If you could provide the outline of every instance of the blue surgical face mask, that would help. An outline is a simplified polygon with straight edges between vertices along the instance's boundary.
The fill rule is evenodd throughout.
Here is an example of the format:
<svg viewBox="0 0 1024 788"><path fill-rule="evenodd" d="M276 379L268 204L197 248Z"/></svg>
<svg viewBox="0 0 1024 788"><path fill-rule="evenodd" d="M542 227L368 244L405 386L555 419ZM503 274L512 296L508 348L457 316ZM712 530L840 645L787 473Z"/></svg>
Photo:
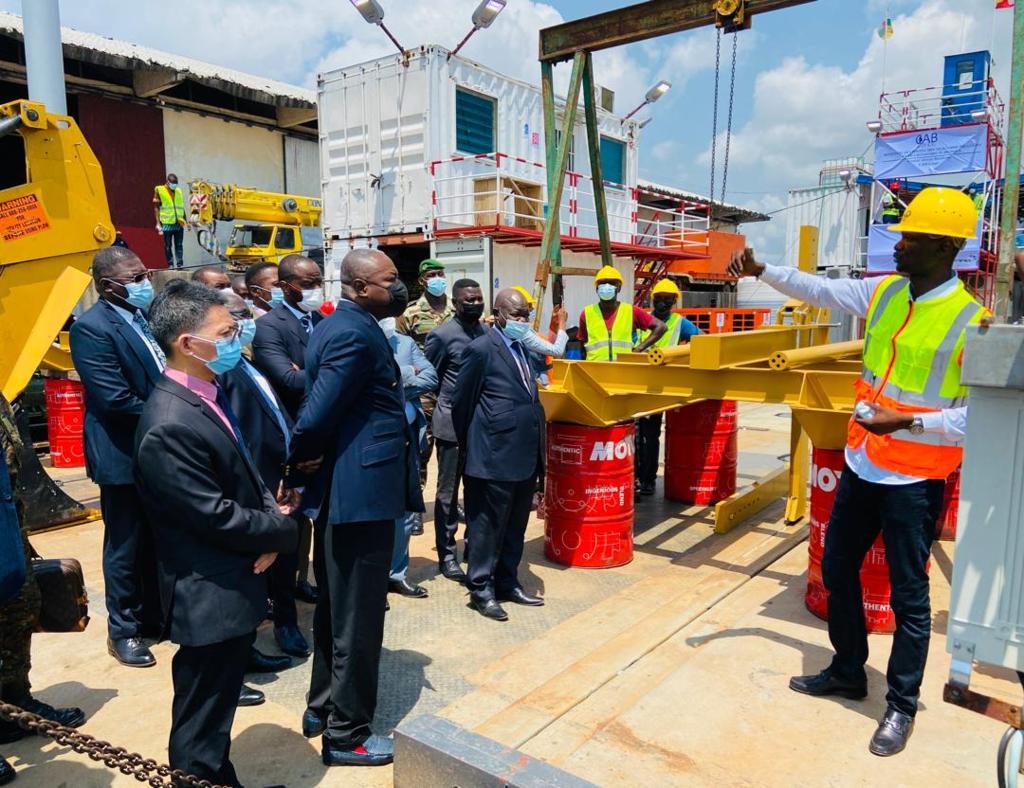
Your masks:
<svg viewBox="0 0 1024 788"><path fill-rule="evenodd" d="M506 323L502 328L503 333L512 341L521 341L531 331L531 327L529 323L506 319Z"/></svg>
<svg viewBox="0 0 1024 788"><path fill-rule="evenodd" d="M249 318L245 318L236 321L239 328L239 340L242 347L250 346L256 332L256 324L255 319Z"/></svg>
<svg viewBox="0 0 1024 788"><path fill-rule="evenodd" d="M427 280L426 285L426 290L435 297L443 295L446 291L447 287L447 282L445 276L436 276Z"/></svg>
<svg viewBox="0 0 1024 788"><path fill-rule="evenodd" d="M241 356L241 349L242 345L238 336L227 339L210 340L206 338L193 335L192 338L214 345L216 349L216 356L211 360L201 359L213 373L219 375L231 370L239 363Z"/></svg>
<svg viewBox="0 0 1024 788"><path fill-rule="evenodd" d="M270 290L270 298L268 302L272 308L284 302L284 293L282 288L276 287L272 287Z"/></svg>
<svg viewBox="0 0 1024 788"><path fill-rule="evenodd" d="M178 183L168 183L168 188L173 191L173 190L177 190L178 186Z"/></svg>
<svg viewBox="0 0 1024 788"><path fill-rule="evenodd" d="M127 295L124 300L131 305L140 309L148 309L154 298L154 289L152 283L148 279L141 282L131 282L123 285L127 291Z"/></svg>
<svg viewBox="0 0 1024 788"><path fill-rule="evenodd" d="M597 294L600 299L606 301L613 300L617 294L617 289L615 285L608 283L602 283L597 286Z"/></svg>

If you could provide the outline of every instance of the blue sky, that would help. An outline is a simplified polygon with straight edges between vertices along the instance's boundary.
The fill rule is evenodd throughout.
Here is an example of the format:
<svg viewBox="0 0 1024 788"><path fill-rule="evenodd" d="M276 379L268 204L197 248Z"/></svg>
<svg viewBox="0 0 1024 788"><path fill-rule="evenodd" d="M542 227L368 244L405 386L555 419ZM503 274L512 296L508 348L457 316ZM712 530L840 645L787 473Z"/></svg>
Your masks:
<svg viewBox="0 0 1024 788"><path fill-rule="evenodd" d="M755 17L752 31L740 33L728 200L770 212L784 207L788 188L814 185L823 159L861 154L871 143L863 122L874 116L881 87L923 87L941 83L942 55L992 47L1001 88L1006 96L1011 11L994 12L994 0L818 0L801 6ZM391 45L377 29L365 24L346 0L177 0L173 4L154 0L63 0L63 24L289 82L313 87L317 71L363 61L389 52ZM708 194L714 47L714 30L704 29L600 53L596 60L598 82L616 90L618 111L626 112L642 99L645 89L662 77L674 82L674 89L655 106L641 142L641 174L649 179ZM628 4L625 0L508 0L508 7L492 28L477 35L463 52L502 72L534 82L540 77L536 54L538 28ZM387 24L406 45L433 43L452 46L467 29L476 0L383 0ZM751 239L769 260L784 256L785 212L766 225L749 227ZM893 18L895 35L886 46L874 32L887 14ZM723 42L722 134L731 40ZM20 13L20 0L0 0L0 9ZM724 141L719 139L719 174Z"/></svg>

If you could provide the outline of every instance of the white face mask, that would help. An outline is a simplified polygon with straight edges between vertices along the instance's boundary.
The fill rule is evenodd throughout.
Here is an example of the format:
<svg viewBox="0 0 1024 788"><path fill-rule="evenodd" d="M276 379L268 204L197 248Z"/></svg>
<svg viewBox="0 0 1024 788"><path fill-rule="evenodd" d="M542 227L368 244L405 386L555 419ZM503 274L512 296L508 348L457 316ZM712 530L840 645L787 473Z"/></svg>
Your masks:
<svg viewBox="0 0 1024 788"><path fill-rule="evenodd" d="M396 317L387 317L378 321L378 323L385 336L390 339L396 332Z"/></svg>
<svg viewBox="0 0 1024 788"><path fill-rule="evenodd" d="M323 304L325 300L322 288L315 288L317 289L302 290L303 297L299 305L301 309L307 312L313 312L318 310Z"/></svg>

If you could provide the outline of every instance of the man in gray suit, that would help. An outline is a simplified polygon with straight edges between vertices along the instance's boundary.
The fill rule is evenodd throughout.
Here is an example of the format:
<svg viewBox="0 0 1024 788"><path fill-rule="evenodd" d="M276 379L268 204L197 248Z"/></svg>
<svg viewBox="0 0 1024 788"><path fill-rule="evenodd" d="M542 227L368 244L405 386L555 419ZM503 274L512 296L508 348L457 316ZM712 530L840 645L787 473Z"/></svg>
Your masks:
<svg viewBox="0 0 1024 788"><path fill-rule="evenodd" d="M396 333L396 317L388 317L378 321L392 349L396 363L400 369L405 397L405 414L408 422L419 439L421 454L426 441L426 419L421 402L421 395L436 392L438 385L437 373L415 341L410 336ZM409 561L409 541L414 530L422 521L422 514L418 512L406 512L404 516L395 520L395 541L392 558L388 592L415 598L423 598L429 596L426 587L409 583L407 576Z"/></svg>
<svg viewBox="0 0 1024 788"><path fill-rule="evenodd" d="M434 517L436 546L440 571L446 578L465 583L466 576L460 567L456 548L457 516L457 483L459 472L459 451L451 413L454 390L461 364L462 352L468 344L484 333L485 328L480 322L484 308L482 291L478 282L468 279L459 279L452 287L452 298L456 314L455 318L434 329L427 336L424 350L427 358L434 367L440 380L438 399L432 420L432 429L437 450L438 473Z"/></svg>

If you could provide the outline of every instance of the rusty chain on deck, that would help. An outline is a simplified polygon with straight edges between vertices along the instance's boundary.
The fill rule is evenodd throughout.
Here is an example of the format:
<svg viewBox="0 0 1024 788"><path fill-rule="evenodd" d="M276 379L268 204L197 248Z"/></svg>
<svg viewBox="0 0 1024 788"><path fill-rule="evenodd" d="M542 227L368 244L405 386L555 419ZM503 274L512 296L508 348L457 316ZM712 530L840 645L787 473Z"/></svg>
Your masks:
<svg viewBox="0 0 1024 788"><path fill-rule="evenodd" d="M173 770L168 766L78 731L58 724L11 704L0 702L0 719L16 723L27 731L54 739L58 743L137 780L157 788L186 785L198 788L226 788L178 770Z"/></svg>

